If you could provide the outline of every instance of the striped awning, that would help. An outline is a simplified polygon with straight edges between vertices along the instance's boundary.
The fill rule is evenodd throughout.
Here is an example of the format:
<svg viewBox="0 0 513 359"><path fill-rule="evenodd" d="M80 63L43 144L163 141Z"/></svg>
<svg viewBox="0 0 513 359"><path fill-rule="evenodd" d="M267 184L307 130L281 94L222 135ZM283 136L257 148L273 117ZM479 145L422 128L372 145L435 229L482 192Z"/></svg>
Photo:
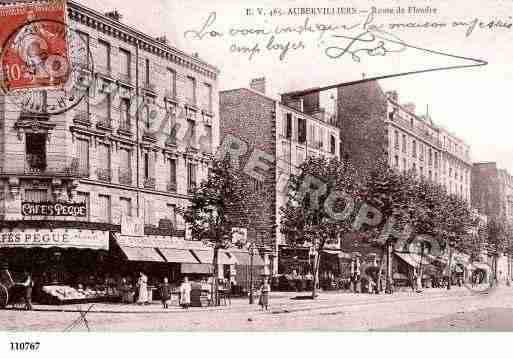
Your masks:
<svg viewBox="0 0 513 359"><path fill-rule="evenodd" d="M212 274L213 272L213 268L211 264L195 263L182 263L181 266L181 273L184 274Z"/></svg>
<svg viewBox="0 0 513 359"><path fill-rule="evenodd" d="M213 260L214 250L199 250L195 249L192 250L201 263L208 264L212 264ZM227 265L237 264L237 259L233 255L228 252L223 250L219 250L218 255L218 264Z"/></svg>
<svg viewBox="0 0 513 359"><path fill-rule="evenodd" d="M168 263L199 263L190 251L185 249L163 248L158 248L158 251L160 251Z"/></svg>
<svg viewBox="0 0 513 359"><path fill-rule="evenodd" d="M127 259L127 260L132 261L156 262L165 262L165 259L157 252L155 248L143 247L134 247L120 246L120 247Z"/></svg>

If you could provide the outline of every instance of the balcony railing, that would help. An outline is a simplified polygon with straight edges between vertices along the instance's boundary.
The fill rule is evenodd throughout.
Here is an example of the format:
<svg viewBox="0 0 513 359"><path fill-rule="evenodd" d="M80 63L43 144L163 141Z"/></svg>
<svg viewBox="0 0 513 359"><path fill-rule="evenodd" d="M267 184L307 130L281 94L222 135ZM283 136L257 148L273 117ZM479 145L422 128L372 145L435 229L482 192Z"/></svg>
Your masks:
<svg viewBox="0 0 513 359"><path fill-rule="evenodd" d="M155 178L149 177L147 178L145 178L143 182L143 187L149 189L155 189L155 187L156 183Z"/></svg>
<svg viewBox="0 0 513 359"><path fill-rule="evenodd" d="M170 192L176 192L177 190L177 183L175 182L168 182L167 185L167 191Z"/></svg>
<svg viewBox="0 0 513 359"><path fill-rule="evenodd" d="M143 82L143 84L141 86L142 90L155 94L157 93L157 90L156 85L150 82Z"/></svg>
<svg viewBox="0 0 513 359"><path fill-rule="evenodd" d="M143 130L142 139L147 141L154 142L157 140L157 135L155 131L152 131L148 129Z"/></svg>
<svg viewBox="0 0 513 359"><path fill-rule="evenodd" d="M177 99L176 92L170 91L171 90L166 90L164 94L164 100L170 102L176 103L178 101Z"/></svg>
<svg viewBox="0 0 513 359"><path fill-rule="evenodd" d="M66 161L64 166L52 169L48 169L47 163L43 163L37 164L35 162L27 160L24 167L24 174L28 176L49 177L76 177L80 178L89 176L89 170L87 169L80 168L79 159L75 157L70 158L72 159Z"/></svg>
<svg viewBox="0 0 513 359"><path fill-rule="evenodd" d="M194 183L189 183L188 186L187 190L188 194L194 194L196 192L197 188L196 184Z"/></svg>
<svg viewBox="0 0 513 359"><path fill-rule="evenodd" d="M132 177L131 172L129 169L125 169L119 168L118 175L119 179L119 183L125 185L132 185Z"/></svg>
<svg viewBox="0 0 513 359"><path fill-rule="evenodd" d="M96 116L97 120L97 128L107 130L112 130L112 119L108 117Z"/></svg>
<svg viewBox="0 0 513 359"><path fill-rule="evenodd" d="M122 119L119 125L118 132L118 133L130 136L132 133L131 128L131 124L129 119L125 118L123 119Z"/></svg>
<svg viewBox="0 0 513 359"><path fill-rule="evenodd" d="M110 182L112 178L111 171L110 169L106 168L98 168L96 171L97 176L98 180L108 182Z"/></svg>
<svg viewBox="0 0 513 359"><path fill-rule="evenodd" d="M118 73L118 79L123 82L127 84L132 85L132 79L130 75L131 74L123 73Z"/></svg>
<svg viewBox="0 0 513 359"><path fill-rule="evenodd" d="M91 124L90 119L90 115L88 111L76 111L73 120L74 122L85 126L89 126Z"/></svg>

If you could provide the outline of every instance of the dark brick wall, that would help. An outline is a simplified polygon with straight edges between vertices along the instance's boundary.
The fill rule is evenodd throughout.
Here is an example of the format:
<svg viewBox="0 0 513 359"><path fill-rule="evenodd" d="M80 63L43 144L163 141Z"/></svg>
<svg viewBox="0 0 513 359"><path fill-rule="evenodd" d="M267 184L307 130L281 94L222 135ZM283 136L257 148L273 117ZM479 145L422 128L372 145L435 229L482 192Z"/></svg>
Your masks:
<svg viewBox="0 0 513 359"><path fill-rule="evenodd" d="M241 169L245 165L254 149L258 149L270 154L274 159L276 155L276 136L275 119L276 101L247 89L238 89L220 92L220 131L221 143L226 135L230 134L239 138L248 145L248 150L240 159ZM265 173L265 182L255 191L255 180L243 173L243 180L245 185L252 192L253 198L248 199L245 210L249 212L248 216L237 215L240 227L249 227L247 235L256 238L260 244L273 245L275 240L273 228L276 218L276 167L271 163L271 169Z"/></svg>
<svg viewBox="0 0 513 359"><path fill-rule="evenodd" d="M473 207L478 209L480 213L487 215L489 220L492 219L498 219L501 214L501 209L503 205L501 198L501 189L498 169L495 162L490 162L488 163L475 163L472 168L471 195L471 200Z"/></svg>
<svg viewBox="0 0 513 359"><path fill-rule="evenodd" d="M340 129L341 147L341 156L348 159L363 173L372 168L378 158L387 156L386 150L387 146L386 127L384 122L387 112L387 101L384 93L381 89L376 81L372 81L366 83L343 87L339 87L337 91L337 98L338 114L337 125Z"/></svg>

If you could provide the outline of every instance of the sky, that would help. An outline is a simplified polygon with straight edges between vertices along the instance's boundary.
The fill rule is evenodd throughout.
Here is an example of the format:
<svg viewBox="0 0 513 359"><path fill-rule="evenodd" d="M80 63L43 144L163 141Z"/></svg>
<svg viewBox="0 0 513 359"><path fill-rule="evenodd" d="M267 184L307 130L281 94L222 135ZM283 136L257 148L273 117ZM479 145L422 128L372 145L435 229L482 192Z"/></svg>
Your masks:
<svg viewBox="0 0 513 359"><path fill-rule="evenodd" d="M135 27L152 36L166 35L172 45L188 53L197 52L201 58L220 69L219 90L248 86L250 79L265 76L267 81L267 94L273 97L287 91L332 85L367 78L448 66L470 65L478 62L447 56L452 55L486 61L486 65L453 70L429 72L379 81L384 90L398 90L400 103L415 102L418 114L424 114L427 106L434 122L445 127L470 144L473 161L496 161L500 167L513 172L513 144L509 137L513 130L511 123L511 96L513 52L511 45L513 38L512 16L513 0L466 1L461 3L444 1L382 1L378 2L325 0L312 1L224 0L209 2L198 0L148 0L144 2L131 0L79 0L82 4L102 12L117 9L123 16L122 22ZM313 7L334 10L338 13L301 14L301 9ZM305 23L310 30L300 31ZM360 35L359 39L368 41L350 41ZM368 33L369 29L380 29ZM375 49L369 53L364 49ZM354 9L347 13L346 8Z"/></svg>

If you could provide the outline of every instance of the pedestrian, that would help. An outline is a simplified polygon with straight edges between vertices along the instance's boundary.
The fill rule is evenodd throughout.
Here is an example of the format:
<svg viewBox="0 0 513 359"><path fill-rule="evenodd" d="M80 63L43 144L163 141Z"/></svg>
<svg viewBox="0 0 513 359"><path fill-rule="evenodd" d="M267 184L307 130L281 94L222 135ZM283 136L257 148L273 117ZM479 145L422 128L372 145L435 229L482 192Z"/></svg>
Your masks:
<svg viewBox="0 0 513 359"><path fill-rule="evenodd" d="M30 272L25 270L24 273L24 282L20 283L20 285L24 287L24 292L25 310L31 310L33 309L32 304L32 289L34 284Z"/></svg>
<svg viewBox="0 0 513 359"><path fill-rule="evenodd" d="M191 291L191 283L189 282L187 277L184 277L184 281L182 283L180 287L180 304L184 309L188 309L191 303L191 295L190 297Z"/></svg>
<svg viewBox="0 0 513 359"><path fill-rule="evenodd" d="M264 278L264 279L260 288L260 292L259 303L262 311L263 309L268 310L269 302L269 297L271 289L269 284L268 283L267 278Z"/></svg>
<svg viewBox="0 0 513 359"><path fill-rule="evenodd" d="M410 279L412 291L414 292L416 291L417 279L417 273L415 268L413 268L412 272L411 270L411 275Z"/></svg>
<svg viewBox="0 0 513 359"><path fill-rule="evenodd" d="M160 287L160 295L163 306L164 309L168 309L170 300L171 298L171 290L170 286L168 282L168 278L166 276L163 280L163 282Z"/></svg>
<svg viewBox="0 0 513 359"><path fill-rule="evenodd" d="M148 294L147 283L148 279L146 275L142 272L141 271L139 276L138 283L138 298L137 302L139 305L143 305L148 303Z"/></svg>

